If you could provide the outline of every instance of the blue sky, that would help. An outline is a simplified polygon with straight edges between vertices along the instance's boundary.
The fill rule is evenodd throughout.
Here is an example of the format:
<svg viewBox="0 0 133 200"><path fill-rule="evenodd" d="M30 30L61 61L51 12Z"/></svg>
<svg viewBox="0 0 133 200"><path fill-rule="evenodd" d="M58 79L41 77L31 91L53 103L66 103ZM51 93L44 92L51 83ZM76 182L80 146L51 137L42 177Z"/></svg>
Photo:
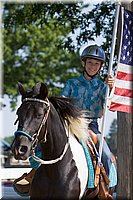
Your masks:
<svg viewBox="0 0 133 200"><path fill-rule="evenodd" d="M4 95L4 102L6 105L6 107L2 108L2 125L1 123L2 129L1 136L4 137L12 136L16 129L17 129L17 124L15 127L14 123L17 117L16 112L16 110L12 112L10 106L9 99L7 95ZM17 108L20 104L21 103L19 99L18 98L18 103Z"/></svg>

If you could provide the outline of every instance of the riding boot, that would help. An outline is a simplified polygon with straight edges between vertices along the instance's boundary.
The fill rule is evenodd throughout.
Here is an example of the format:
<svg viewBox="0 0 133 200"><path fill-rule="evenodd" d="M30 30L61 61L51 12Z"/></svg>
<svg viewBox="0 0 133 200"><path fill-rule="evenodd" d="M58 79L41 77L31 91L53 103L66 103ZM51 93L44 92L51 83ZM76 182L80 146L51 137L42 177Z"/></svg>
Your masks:
<svg viewBox="0 0 133 200"><path fill-rule="evenodd" d="M15 191L20 195L23 196L28 196L30 191L31 184L35 173L35 169L33 169L28 173L29 174L25 173L20 177L14 180L13 186Z"/></svg>

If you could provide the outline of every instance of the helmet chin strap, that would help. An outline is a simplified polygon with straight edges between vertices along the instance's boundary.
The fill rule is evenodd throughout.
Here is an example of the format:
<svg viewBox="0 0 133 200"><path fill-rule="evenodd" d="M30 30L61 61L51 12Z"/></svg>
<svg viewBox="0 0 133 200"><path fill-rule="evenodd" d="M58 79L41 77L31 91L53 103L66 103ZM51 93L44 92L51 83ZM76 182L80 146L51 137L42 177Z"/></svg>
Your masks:
<svg viewBox="0 0 133 200"><path fill-rule="evenodd" d="M84 71L82 72L85 72L89 78L90 77L92 80L98 73L98 72L95 74L94 75L90 75L87 71L85 67L84 66Z"/></svg>

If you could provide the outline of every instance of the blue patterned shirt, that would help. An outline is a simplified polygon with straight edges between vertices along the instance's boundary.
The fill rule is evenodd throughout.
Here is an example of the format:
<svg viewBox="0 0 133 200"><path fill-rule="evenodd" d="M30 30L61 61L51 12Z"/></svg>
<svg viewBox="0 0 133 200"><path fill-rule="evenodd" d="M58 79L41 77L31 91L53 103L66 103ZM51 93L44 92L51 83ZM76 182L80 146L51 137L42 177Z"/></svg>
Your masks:
<svg viewBox="0 0 133 200"><path fill-rule="evenodd" d="M106 85L103 81L99 80L97 76L90 80L86 80L83 74L76 78L70 79L67 81L65 86L61 94L61 96L63 96L75 98L76 104L77 107L83 110L86 110L87 112L87 116L90 118L101 118L103 114L103 108L105 100L106 89Z"/></svg>

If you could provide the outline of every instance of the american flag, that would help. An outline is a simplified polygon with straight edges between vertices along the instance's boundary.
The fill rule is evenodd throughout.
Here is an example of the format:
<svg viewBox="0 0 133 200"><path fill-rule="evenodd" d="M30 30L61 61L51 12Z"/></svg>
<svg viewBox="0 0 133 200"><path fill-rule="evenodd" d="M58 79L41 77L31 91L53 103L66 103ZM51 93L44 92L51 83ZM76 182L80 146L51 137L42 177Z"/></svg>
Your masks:
<svg viewBox="0 0 133 200"><path fill-rule="evenodd" d="M110 95L111 104L110 105L110 110L112 110L130 113L133 112L133 12L126 10L123 9L122 16L122 42L120 52L120 59L118 64L117 69L116 77L114 87Z"/></svg>

